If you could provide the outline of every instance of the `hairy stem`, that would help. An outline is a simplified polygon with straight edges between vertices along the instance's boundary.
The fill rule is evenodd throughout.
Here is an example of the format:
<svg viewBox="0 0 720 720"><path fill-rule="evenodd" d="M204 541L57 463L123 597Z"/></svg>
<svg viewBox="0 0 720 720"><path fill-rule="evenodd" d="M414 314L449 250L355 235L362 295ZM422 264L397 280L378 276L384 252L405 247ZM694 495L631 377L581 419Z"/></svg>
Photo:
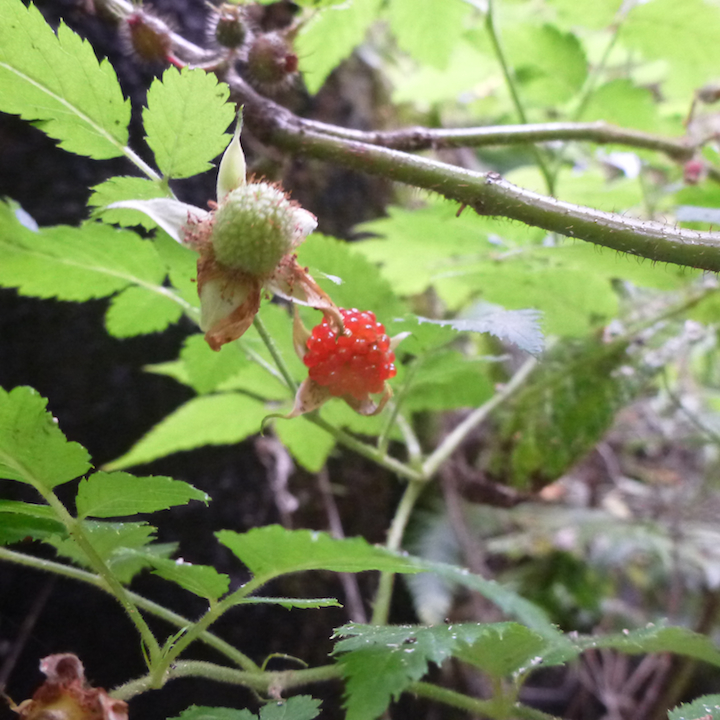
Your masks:
<svg viewBox="0 0 720 720"><path fill-rule="evenodd" d="M49 560L34 557L5 548L0 546L0 559L5 560L86 583L105 592L111 592L100 576L74 567ZM198 636L198 640L221 653L246 671L251 672L259 670L258 666L248 657L225 641L205 630ZM161 619L178 628L182 628L191 625L192 621L130 590L126 590L127 595L137 607Z"/></svg>

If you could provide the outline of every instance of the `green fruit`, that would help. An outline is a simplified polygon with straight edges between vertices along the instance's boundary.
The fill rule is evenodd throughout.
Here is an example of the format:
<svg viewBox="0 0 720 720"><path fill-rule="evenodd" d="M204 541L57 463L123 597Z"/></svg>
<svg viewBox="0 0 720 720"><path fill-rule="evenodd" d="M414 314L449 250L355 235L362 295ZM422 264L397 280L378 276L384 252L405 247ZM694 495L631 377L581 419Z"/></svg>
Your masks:
<svg viewBox="0 0 720 720"><path fill-rule="evenodd" d="M291 252L297 243L297 208L280 189L266 183L255 183L241 186L230 192L216 211L211 239L217 261L230 268L242 271L254 276L267 276L272 274L282 257Z"/></svg>

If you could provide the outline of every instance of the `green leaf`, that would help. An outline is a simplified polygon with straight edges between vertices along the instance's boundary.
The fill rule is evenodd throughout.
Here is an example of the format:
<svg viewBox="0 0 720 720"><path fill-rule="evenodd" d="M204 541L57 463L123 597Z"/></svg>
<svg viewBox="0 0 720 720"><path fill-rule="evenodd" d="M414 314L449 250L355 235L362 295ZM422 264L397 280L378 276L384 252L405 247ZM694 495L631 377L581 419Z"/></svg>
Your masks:
<svg viewBox="0 0 720 720"><path fill-rule="evenodd" d="M186 68L180 71L171 66L163 73L162 81L155 79L147 93L147 107L142 114L148 143L153 151L158 166L165 177L182 178L201 173L211 168L211 161L225 149L231 138L225 131L235 118L235 106L228 102L229 88L225 83L219 83L213 74L200 69L191 70Z"/></svg>
<svg viewBox="0 0 720 720"><path fill-rule="evenodd" d="M168 186L163 186L161 182L138 177L116 176L92 188L93 191L88 201L89 206L96 209L91 213L93 218L101 217L104 222L126 226L143 226L147 231L158 226L146 213L130 209L118 209L106 210L107 206L113 203L130 200L146 200L173 197Z"/></svg>
<svg viewBox="0 0 720 720"><path fill-rule="evenodd" d="M457 350L446 348L432 353L415 361L419 363L402 406L412 411L429 410L448 410L457 408L478 406L494 395L494 388L488 373L488 362L481 358L469 358Z"/></svg>
<svg viewBox="0 0 720 720"><path fill-rule="evenodd" d="M168 720L257 720L257 716L248 710L244 709L239 710L234 708L219 707L197 706L193 705L186 709L179 716Z"/></svg>
<svg viewBox="0 0 720 720"><path fill-rule="evenodd" d="M33 232L21 226L8 206L0 204L0 222L4 230L0 240L0 285L16 288L22 295L76 301L109 296L132 284L161 286L165 273L152 242L141 240L136 234L97 223L89 223L80 227L58 226Z"/></svg>
<svg viewBox="0 0 720 720"><path fill-rule="evenodd" d="M60 146L66 150L97 159L121 156L128 141L127 125L130 119L130 101L124 99L114 70L107 59L99 63L90 44L82 40L63 23L59 25L57 37L35 6L25 7L20 0L3 0L0 4L0 111L19 115L27 120L41 120L43 132L60 141Z"/></svg>
<svg viewBox="0 0 720 720"><path fill-rule="evenodd" d="M594 446L609 428L618 409L627 401L634 386L641 386L642 378L633 378L633 383L617 370L628 361L626 342L606 344L592 338L588 343L559 344L522 390L499 412L498 419L500 424L497 441L488 459L488 472L498 481L523 489L538 489L555 480Z"/></svg>
<svg viewBox="0 0 720 720"><path fill-rule="evenodd" d="M548 0L548 4L555 8L558 14L558 20L568 27L575 27L580 26L584 28L597 29L609 26L613 21L624 0L602 0L602 2L586 3L579 3L575 0Z"/></svg>
<svg viewBox="0 0 720 720"><path fill-rule="evenodd" d="M297 462L308 471L315 473L321 470L335 445L335 440L332 435L303 418L298 418L292 421L286 422L282 421L275 423L274 428L275 432Z"/></svg>
<svg viewBox="0 0 720 720"><path fill-rule="evenodd" d="M633 128L649 132L657 131L659 124L658 109L650 89L636 86L630 79L618 78L602 85L592 93L588 102L584 109L581 119L585 121L600 120L615 124L621 127Z"/></svg>
<svg viewBox="0 0 720 720"><path fill-rule="evenodd" d="M197 273L196 269L198 257L197 253L186 246L179 244L164 232L157 232L154 244L156 250L167 271L171 282L186 302L193 307L199 308L200 304L198 295L196 279Z"/></svg>
<svg viewBox="0 0 720 720"><path fill-rule="evenodd" d="M259 720L313 720L319 713L320 701L304 695L292 697L282 702L271 702L265 705L260 709ZM192 706L171 720L258 720L258 716L245 709L239 710L231 708Z"/></svg>
<svg viewBox="0 0 720 720"><path fill-rule="evenodd" d="M46 409L47 401L31 388L18 387L8 393L0 387L0 477L24 482L48 491L57 485L67 482L87 472L90 467L88 452L77 443L68 442L52 416Z"/></svg>
<svg viewBox="0 0 720 720"><path fill-rule="evenodd" d="M685 0L680 6L673 0L655 0L634 7L620 29L620 41L630 48L640 50L648 60L660 59L664 61L666 79L662 87L663 94L681 98L688 104L691 99L692 91L716 77L717 68L720 63L720 47L715 41L720 33L720 7L704 0Z"/></svg>
<svg viewBox="0 0 720 720"><path fill-rule="evenodd" d="M521 349L529 353L537 355L542 352L544 345L544 338L538 322L542 314L535 310L506 310L500 307L487 303L480 303L475 306L461 318L446 320L435 320L419 317L420 323L427 322L451 327L458 332L490 333L502 340L516 345Z"/></svg>
<svg viewBox="0 0 720 720"><path fill-rule="evenodd" d="M207 494L184 482L161 476L138 477L122 472L111 473L97 472L80 483L76 499L78 516L104 518L133 515L139 513L152 513L195 500L208 503L210 499Z"/></svg>
<svg viewBox="0 0 720 720"><path fill-rule="evenodd" d="M262 707L259 714L260 720L313 720L319 713L320 701L305 695L301 695L292 697L283 702L272 702L267 704Z"/></svg>
<svg viewBox="0 0 720 720"><path fill-rule="evenodd" d="M651 625L645 628L609 635L599 635L579 638L574 642L581 651L597 648L612 648L629 654L656 653L668 652L693 658L720 667L720 650L709 637L682 627L668 627Z"/></svg>
<svg viewBox="0 0 720 720"><path fill-rule="evenodd" d="M195 334L186 339L180 354L180 358L184 366L189 384L200 394L211 392L215 390L226 380L248 366L249 362L234 344L228 344L222 347L220 351L214 351L210 349L202 334Z"/></svg>
<svg viewBox="0 0 720 720"><path fill-rule="evenodd" d="M227 575L220 573L212 566L196 565L180 560L175 560L164 558L154 558L149 563L153 568L153 573L169 581L176 583L184 589L206 599L215 601L228 591L230 579Z"/></svg>
<svg viewBox="0 0 720 720"><path fill-rule="evenodd" d="M413 57L417 62L430 65L442 70L446 69L451 54L465 29L465 21L470 11L470 6L458 0L391 0L388 9L388 16L391 28L396 37L399 47Z"/></svg>
<svg viewBox="0 0 720 720"><path fill-rule="evenodd" d="M156 528L146 523L115 523L85 520L83 526L95 551L122 583L129 583L136 574L151 564L152 551L147 548L153 540ZM72 538L48 538L47 542L55 547L59 554L88 569L92 569L83 550L82 551ZM172 546L164 545L157 548L156 552L168 552L173 550Z"/></svg>
<svg viewBox="0 0 720 720"><path fill-rule="evenodd" d="M115 337L123 338L163 331L182 317L183 307L168 288L158 285L155 290L137 286L128 287L113 297L106 313L105 322L107 331Z"/></svg>
<svg viewBox="0 0 720 720"><path fill-rule="evenodd" d="M269 578L284 574L310 570L328 570L336 572L359 572L373 570L404 573L420 571L406 559L383 548L370 545L363 538L334 539L328 533L305 530L292 531L276 525L253 529L243 534L227 530L220 531L215 535L221 543L230 549L256 578Z"/></svg>
<svg viewBox="0 0 720 720"><path fill-rule="evenodd" d="M376 17L382 0L355 0L351 3L344 3L337 7L331 6L316 14L307 24L302 27L295 43L295 48L300 60L300 67L308 89L311 94L316 93L322 86L330 72L362 42L368 29Z"/></svg>
<svg viewBox="0 0 720 720"><path fill-rule="evenodd" d="M52 536L62 537L67 534L64 525L56 519L54 511L48 505L39 505L17 501L0 500L0 544L11 544L29 539L44 540Z"/></svg>
<svg viewBox="0 0 720 720"><path fill-rule="evenodd" d="M241 599L238 604L276 604L286 609L291 609L295 608L302 609L310 609L326 607L344 607L334 598L312 598L308 599L277 597L260 597L254 596Z"/></svg>
<svg viewBox="0 0 720 720"><path fill-rule="evenodd" d="M716 694L714 695L705 695L688 703L683 704L671 710L668 715L669 720L720 720L720 695Z"/></svg>
<svg viewBox="0 0 720 720"><path fill-rule="evenodd" d="M503 31L503 37L510 61L520 82L522 99L528 103L547 107L568 101L580 90L587 76L587 60L583 49L577 37L572 32L563 32L553 25L547 24L539 27L531 23L517 23Z"/></svg>
<svg viewBox="0 0 720 720"><path fill-rule="evenodd" d="M392 699L397 699L410 683L423 677L427 671L429 662L439 665L450 656L455 656L498 678L508 675L532 663L546 647L546 641L539 635L516 623L474 624L463 623L428 627L403 626L399 627L362 626L351 623L336 630L336 636L353 636L337 642L334 653L346 653L340 660L347 682L346 708L348 720L373 720L381 715Z"/></svg>
<svg viewBox="0 0 720 720"><path fill-rule="evenodd" d="M206 396L193 399L181 406L155 426L124 455L106 465L106 469L119 469L148 462L182 450L188 450L207 445L234 444L259 431L261 423L267 412L263 404L243 395L231 393Z"/></svg>

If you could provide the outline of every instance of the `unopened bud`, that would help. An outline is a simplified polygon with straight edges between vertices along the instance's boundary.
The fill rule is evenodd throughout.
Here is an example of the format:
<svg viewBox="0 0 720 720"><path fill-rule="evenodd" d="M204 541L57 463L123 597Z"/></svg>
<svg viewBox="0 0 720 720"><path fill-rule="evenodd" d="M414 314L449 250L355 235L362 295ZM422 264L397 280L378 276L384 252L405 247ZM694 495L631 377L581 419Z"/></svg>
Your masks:
<svg viewBox="0 0 720 720"><path fill-rule="evenodd" d="M166 62L171 54L172 42L167 26L144 10L139 10L129 14L125 20L125 28L124 33L131 50L142 60L146 62Z"/></svg>
<svg viewBox="0 0 720 720"><path fill-rule="evenodd" d="M298 57L290 48L285 38L278 33L269 33L255 37L249 48L247 61L250 80L260 85L269 86L275 86L282 83L298 70Z"/></svg>
<svg viewBox="0 0 720 720"><path fill-rule="evenodd" d="M249 38L249 30L247 21L243 9L235 5L225 3L218 8L217 15L214 25L214 37L218 44L224 47L232 49L241 47Z"/></svg>

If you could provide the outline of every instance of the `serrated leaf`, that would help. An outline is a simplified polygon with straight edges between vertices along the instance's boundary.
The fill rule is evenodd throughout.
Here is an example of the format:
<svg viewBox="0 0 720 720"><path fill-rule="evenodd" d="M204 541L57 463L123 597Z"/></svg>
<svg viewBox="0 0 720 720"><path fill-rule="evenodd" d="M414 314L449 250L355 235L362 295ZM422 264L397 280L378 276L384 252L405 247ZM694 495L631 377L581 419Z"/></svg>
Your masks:
<svg viewBox="0 0 720 720"><path fill-rule="evenodd" d="M227 575L219 573L213 566L197 565L178 560L163 558L155 558L150 561L154 573L167 580L175 583L184 589L199 596L213 601L218 599L228 591L230 579Z"/></svg>
<svg viewBox="0 0 720 720"><path fill-rule="evenodd" d="M8 393L0 387L0 477L27 483L48 490L58 485L69 481L85 473L90 468L89 455L83 447L76 443L68 441L58 427L54 418L46 409L47 401L31 388L18 387Z"/></svg>
<svg viewBox="0 0 720 720"><path fill-rule="evenodd" d="M128 583L139 572L150 565L148 546L153 540L156 528L146 523L115 523L84 520L83 526L96 553L106 563L121 582ZM58 553L84 567L92 568L84 553L72 538L48 538L47 542L55 547Z"/></svg>
<svg viewBox="0 0 720 720"><path fill-rule="evenodd" d="M192 307L199 308L200 305L196 283L198 254L188 247L178 243L165 233L161 232L156 235L154 243L157 253L165 267L173 287L177 289L183 299Z"/></svg>
<svg viewBox="0 0 720 720"><path fill-rule="evenodd" d="M419 572L408 560L383 548L370 545L363 538L334 539L328 533L305 530L288 530L276 524L241 533L225 530L215 533L218 540L235 554L256 578L269 578L284 574L310 570L328 570L336 572L359 572L373 570L404 573Z"/></svg>
<svg viewBox="0 0 720 720"><path fill-rule="evenodd" d="M97 159L121 156L128 141L127 127L130 119L130 101L124 99L114 70L107 59L99 63L90 44L61 23L56 35L33 4L27 8L18 0L4 0L0 5L0 111L19 115L27 120L41 120L43 132L60 141L60 146L66 150Z"/></svg>
<svg viewBox="0 0 720 720"><path fill-rule="evenodd" d="M210 499L207 494L184 482L161 476L138 477L122 472L109 473L98 472L80 482L76 499L78 517L90 517L103 518L133 515L139 513L152 513L195 500L208 503Z"/></svg>
<svg viewBox="0 0 720 720"><path fill-rule="evenodd" d="M272 702L265 705L261 708L259 715L260 720L313 720L319 713L320 701L306 695L301 695L292 697L282 702Z"/></svg>
<svg viewBox="0 0 720 720"><path fill-rule="evenodd" d="M246 396L234 393L226 393L192 399L167 416L134 445L126 454L106 465L106 469L119 469L148 462L182 450L188 450L207 445L218 445L236 443L259 431L261 423L267 412L264 405Z"/></svg>
<svg viewBox="0 0 720 720"><path fill-rule="evenodd" d="M102 217L103 222L118 224L124 226L141 226L148 230L155 228L157 224L146 214L137 210L127 209L106 209L108 205L126 200L145 200L171 197L171 192L167 186L163 186L160 182L138 177L115 176L92 188L93 191L88 201L89 206L95 208L92 217Z"/></svg>
<svg viewBox="0 0 720 720"><path fill-rule="evenodd" d="M465 27L465 20L470 11L470 6L458 0L391 0L388 9L388 16L391 28L397 40L399 47L420 63L428 64L442 70L446 69L451 54L463 34Z"/></svg>
<svg viewBox="0 0 720 720"><path fill-rule="evenodd" d="M161 286L165 273L151 241L142 241L136 234L97 223L89 223L79 227L57 226L33 232L23 227L14 219L8 220L10 209L7 205L0 206L0 216L5 231L0 239L0 285L16 288L22 295L76 301L109 296L132 284Z"/></svg>
<svg viewBox="0 0 720 720"><path fill-rule="evenodd" d="M237 114L233 105L228 103L229 89L225 83L219 83L214 74L198 69L183 68L181 72L172 66L163 73L162 81L155 79L147 93L147 107L142 114L148 144L153 151L157 165L166 178L183 178L204 172L212 167L211 161L225 149L232 136L224 133Z"/></svg>
<svg viewBox="0 0 720 720"><path fill-rule="evenodd" d="M248 710L222 707L197 706L193 705L186 709L178 716L168 720L257 720L257 716Z"/></svg>
<svg viewBox="0 0 720 720"><path fill-rule="evenodd" d="M669 720L720 720L720 693L713 695L704 695L688 703L683 704L669 711L668 716Z"/></svg>
<svg viewBox="0 0 720 720"><path fill-rule="evenodd" d="M335 445L335 441L332 435L303 418L298 418L288 422L277 422L274 427L275 432L297 462L309 472L319 472L325 464L326 460Z"/></svg>
<svg viewBox="0 0 720 720"><path fill-rule="evenodd" d="M4 545L25 541L29 539L36 540L44 540L53 536L62 537L66 532L65 527L58 521L51 518L37 517L25 514L8 513L0 508L0 544Z"/></svg>
<svg viewBox="0 0 720 720"><path fill-rule="evenodd" d="M340 658L340 662L347 679L346 707L348 720L373 720L381 715L392 699L397 699L410 683L424 677L430 662L439 665L450 656L456 656L499 678L510 674L531 663L548 645L541 636L516 623L462 623L429 627L382 627L351 624L338 629L335 636L353 636L337 642L334 653L348 653Z"/></svg>
<svg viewBox="0 0 720 720"><path fill-rule="evenodd" d="M362 42L369 27L375 19L382 0L355 0L351 3L344 3L336 7L330 6L315 15L307 24L302 27L295 43L295 48L300 60L300 67L308 89L311 94L316 93L322 86L330 72Z"/></svg>
<svg viewBox="0 0 720 720"><path fill-rule="evenodd" d="M124 338L159 332L178 321L182 315L183 309L171 290L159 285L154 289L137 286L128 287L113 297L105 317L105 327L113 337Z"/></svg>
<svg viewBox="0 0 720 720"><path fill-rule="evenodd" d="M295 608L302 609L310 609L326 607L344 607L334 598L311 598L307 599L297 598L273 597L261 597L253 596L244 598L237 604L276 604L286 609L291 609Z"/></svg>
<svg viewBox="0 0 720 720"><path fill-rule="evenodd" d="M539 324L542 313L534 309L515 310L507 310L489 303L476 304L463 317L447 320L434 320L426 318L419 318L420 323L427 322L451 327L458 332L466 332L489 333L502 340L516 345L527 352L536 355L542 352L544 345L544 337Z"/></svg>

